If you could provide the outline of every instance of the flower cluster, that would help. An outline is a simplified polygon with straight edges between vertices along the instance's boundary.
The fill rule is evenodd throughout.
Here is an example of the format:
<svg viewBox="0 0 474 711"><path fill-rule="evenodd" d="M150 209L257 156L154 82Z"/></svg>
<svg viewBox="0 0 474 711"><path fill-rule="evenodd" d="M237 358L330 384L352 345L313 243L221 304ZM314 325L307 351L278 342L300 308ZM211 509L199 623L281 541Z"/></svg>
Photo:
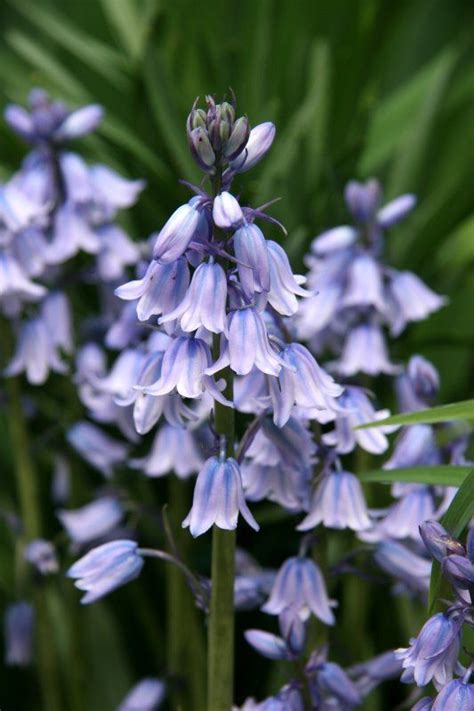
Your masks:
<svg viewBox="0 0 474 711"><path fill-rule="evenodd" d="M51 100L43 90L35 89L29 96L30 111L14 104L7 107L5 117L10 127L33 147L19 170L3 187L0 214L0 309L13 321L18 340L16 351L6 370L6 375L11 376L24 372L31 384L39 385L45 382L50 371L65 373L68 367L61 353L71 354L73 347L72 329L68 296L63 292L67 283L63 265L82 251L95 256L95 277L108 283L123 276L125 267L138 261L141 252L114 221L119 210L133 205L143 187L142 181L129 181L103 165L88 166L79 154L69 150L68 143L93 131L101 121L103 112L99 106L91 105L70 112L63 103ZM39 304L35 310L28 304ZM22 316L27 305L27 315Z"/></svg>
<svg viewBox="0 0 474 711"><path fill-rule="evenodd" d="M299 316L299 335L311 342L318 352L328 347L338 355L333 367L343 376L351 376L360 372L373 376L383 373L394 374L398 369L389 358L382 327L387 326L392 336L398 336L409 323L422 320L443 306L445 299L432 291L413 272L399 271L382 263L383 239L386 231L403 220L417 203L414 195L404 194L380 208L382 190L375 178L364 183L350 181L345 188L345 201L356 226L345 225L330 229L320 235L312 242L307 264L309 268L308 285L318 293L302 305Z"/></svg>

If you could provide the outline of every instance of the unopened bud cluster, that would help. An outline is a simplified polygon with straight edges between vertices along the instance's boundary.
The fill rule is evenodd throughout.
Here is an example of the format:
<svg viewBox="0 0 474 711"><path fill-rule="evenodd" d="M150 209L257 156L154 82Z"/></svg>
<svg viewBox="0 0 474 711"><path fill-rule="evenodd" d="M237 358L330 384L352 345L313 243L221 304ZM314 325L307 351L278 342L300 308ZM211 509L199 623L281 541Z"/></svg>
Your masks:
<svg viewBox="0 0 474 711"><path fill-rule="evenodd" d="M218 105L212 97L206 96L207 111L201 108L197 108L195 103L187 119L187 134L192 154L201 169L210 173L214 172L216 163L230 162L234 160L244 151L250 136L250 124L246 115L236 118L235 101L230 102L224 101Z"/></svg>

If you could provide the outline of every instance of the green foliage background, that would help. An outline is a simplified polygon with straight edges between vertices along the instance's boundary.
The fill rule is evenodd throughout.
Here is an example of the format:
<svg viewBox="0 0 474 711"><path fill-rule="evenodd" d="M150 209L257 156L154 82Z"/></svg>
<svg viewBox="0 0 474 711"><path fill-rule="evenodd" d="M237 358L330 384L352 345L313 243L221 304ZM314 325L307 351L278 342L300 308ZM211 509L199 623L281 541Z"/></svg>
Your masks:
<svg viewBox="0 0 474 711"><path fill-rule="evenodd" d="M474 61L473 46L474 4L461 0L249 0L197 3L185 0L1 0L0 93L2 106L12 101L23 103L31 86L41 86L73 106L92 101L105 105L106 118L98 133L82 142L89 159L105 162L130 177L146 177L148 187L142 199L126 219L131 234L140 239L158 228L186 194L177 178L197 179L185 142L184 121L195 96L211 93L221 97L231 86L253 125L269 118L277 124L277 139L270 154L245 184L245 198L259 204L279 195L282 199L272 211L289 229L285 245L298 268L310 239L322 229L347 221L341 193L348 178L380 177L387 199L410 190L419 196L419 207L405 225L391 235L388 250L394 265L415 270L435 289L450 296L450 305L426 323L410 329L396 345L394 355L402 359L416 350L433 359L443 375L442 401L465 399L473 390L474 214ZM163 579L150 575L142 588L118 593L113 601L79 612L75 593L67 586L49 596L63 678L76 674L76 687L84 689L83 702L70 696L65 709L111 711L127 687L143 674L161 672L165 663L163 627L168 623L157 615ZM40 708L33 674L0 670L0 705L3 710ZM25 146L0 124L0 178L6 178L24 154ZM401 644L416 625L411 607L398 604L398 619L404 626L401 635L395 619L390 619L375 633ZM265 694L269 669L253 657L251 667L239 661L239 669L249 677L238 693ZM82 633L80 645L75 648L58 599L69 594ZM136 639L138 624L154 631ZM26 705L17 705L20 691ZM350 617L345 629L350 635Z"/></svg>

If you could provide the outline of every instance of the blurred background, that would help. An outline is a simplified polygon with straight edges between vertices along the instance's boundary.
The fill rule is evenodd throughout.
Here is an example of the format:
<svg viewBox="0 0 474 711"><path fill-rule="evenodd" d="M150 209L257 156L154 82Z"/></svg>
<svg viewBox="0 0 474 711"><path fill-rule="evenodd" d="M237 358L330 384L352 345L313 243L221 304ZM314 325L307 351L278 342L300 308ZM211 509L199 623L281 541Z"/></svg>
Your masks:
<svg viewBox="0 0 474 711"><path fill-rule="evenodd" d="M415 351L433 360L442 374L442 402L464 399L473 388L474 220L474 59L473 48L474 4L468 0L293 0L249 0L197 3L181 0L2 0L0 7L0 108L11 102L23 104L31 87L41 86L73 107L90 102L103 104L107 116L96 134L80 143L87 160L104 162L129 177L145 177L148 189L124 220L130 234L139 240L160 227L168 214L188 195L177 179L198 179L186 146L184 122L195 97L210 93L219 98L232 88L252 125L270 119L277 125L277 138L270 154L245 182L244 200L256 205L281 196L271 212L289 229L287 239L272 227L268 236L283 241L298 271L311 239L325 228L348 221L342 196L345 183L351 178L379 177L388 200L402 192L416 192L420 203L413 215L389 237L388 257L396 268L405 266L418 273L433 289L449 296L450 305L421 325L411 327L393 347L394 358L405 359ZM168 621L161 613L166 584L159 571L85 611L69 583L51 596L52 640L60 665L61 683L67 686L70 675L82 694L68 696L67 710L112 711L129 686L142 676L163 672L173 639L164 640ZM0 664L0 705L3 711L38 708L33 672L5 670ZM267 694L270 666L242 645L238 696ZM404 628L375 607L387 599L382 595L371 611L376 651L383 651L385 639L406 642L412 609L399 611ZM0 179L7 179L25 154L26 146L0 121ZM71 634L58 599L67 594L81 635ZM12 553L0 542L0 577L8 580ZM272 542L262 540L256 557L271 556ZM248 614L241 627L252 626L257 619ZM141 483L145 495L149 495L149 482ZM280 546L275 565L285 555ZM381 708L396 708L387 700Z"/></svg>

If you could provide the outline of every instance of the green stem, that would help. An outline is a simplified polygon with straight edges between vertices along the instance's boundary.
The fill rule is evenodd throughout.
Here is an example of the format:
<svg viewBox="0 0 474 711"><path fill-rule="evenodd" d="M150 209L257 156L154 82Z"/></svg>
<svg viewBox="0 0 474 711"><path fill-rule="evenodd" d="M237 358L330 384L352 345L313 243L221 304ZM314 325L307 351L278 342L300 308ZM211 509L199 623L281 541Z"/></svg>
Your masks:
<svg viewBox="0 0 474 711"><path fill-rule="evenodd" d="M224 530L214 527L212 546L212 578L208 636L208 711L230 711L233 699L234 654L234 586L235 564L235 532ZM216 402L214 424L217 433L225 439L227 457L234 456L234 410ZM222 374L226 381L225 397L232 400L233 392L232 372L227 368Z"/></svg>
<svg viewBox="0 0 474 711"><path fill-rule="evenodd" d="M177 711L191 708L201 711L205 710L205 645L200 614L196 608L182 570L172 564L166 568L168 618L167 619L167 661L169 674L178 681L176 685L171 691L173 708ZM187 514L188 502L186 483L181 481L174 475L169 475L168 482L169 519L180 555L186 564L189 536L184 534L180 524Z"/></svg>

